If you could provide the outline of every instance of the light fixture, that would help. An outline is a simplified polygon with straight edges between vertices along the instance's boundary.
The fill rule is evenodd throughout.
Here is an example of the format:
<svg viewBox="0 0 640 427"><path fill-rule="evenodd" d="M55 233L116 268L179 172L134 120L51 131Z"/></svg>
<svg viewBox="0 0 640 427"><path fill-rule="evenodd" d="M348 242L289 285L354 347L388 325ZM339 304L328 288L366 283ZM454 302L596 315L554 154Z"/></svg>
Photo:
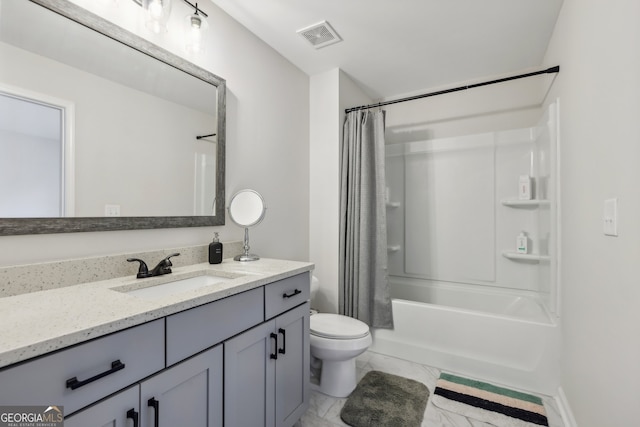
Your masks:
<svg viewBox="0 0 640 427"><path fill-rule="evenodd" d="M208 28L208 24L205 18L209 16L198 8L198 3L192 4L189 1L183 0L195 9L194 13L185 16L184 21L184 26L185 48L188 53L197 54L201 53L204 49L204 42L203 35Z"/></svg>
<svg viewBox="0 0 640 427"><path fill-rule="evenodd" d="M145 12L145 21L147 28L156 33L162 33L167 31L167 22L169 18L171 10L171 0L133 0L142 6Z"/></svg>
<svg viewBox="0 0 640 427"><path fill-rule="evenodd" d="M197 3L193 4L187 0L182 0L194 9L194 13L187 15L184 19L184 26L185 48L188 53L197 54L202 52L204 48L204 43L203 34L208 28L208 24L205 19L209 16L199 8ZM155 33L162 33L167 31L167 23L169 19L171 11L171 0L132 0L144 9L146 25L149 29Z"/></svg>

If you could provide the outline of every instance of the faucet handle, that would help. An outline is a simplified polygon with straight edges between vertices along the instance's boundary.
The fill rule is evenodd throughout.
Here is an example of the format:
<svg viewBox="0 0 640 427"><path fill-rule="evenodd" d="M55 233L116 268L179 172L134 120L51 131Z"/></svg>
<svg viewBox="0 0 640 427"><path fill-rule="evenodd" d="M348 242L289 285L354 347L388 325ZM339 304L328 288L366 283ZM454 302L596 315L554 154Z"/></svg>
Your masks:
<svg viewBox="0 0 640 427"><path fill-rule="evenodd" d="M172 266L173 265L169 258L171 258L175 256L179 256L181 254L179 253L174 253L166 257L163 261L165 266L168 267Z"/></svg>
<svg viewBox="0 0 640 427"><path fill-rule="evenodd" d="M149 277L149 273L147 264L141 259L135 258L128 258L127 261L130 262L134 262L136 261L140 263L139 265L139 269L137 274L137 278L144 278Z"/></svg>

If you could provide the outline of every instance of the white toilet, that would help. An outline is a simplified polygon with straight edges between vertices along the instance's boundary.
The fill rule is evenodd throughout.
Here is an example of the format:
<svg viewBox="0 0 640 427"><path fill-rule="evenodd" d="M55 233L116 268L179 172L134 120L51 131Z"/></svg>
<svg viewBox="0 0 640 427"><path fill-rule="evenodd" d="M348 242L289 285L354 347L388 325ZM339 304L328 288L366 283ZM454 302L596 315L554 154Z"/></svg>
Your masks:
<svg viewBox="0 0 640 427"><path fill-rule="evenodd" d="M319 391L324 394L335 397L346 397L354 390L357 384L355 358L366 350L372 342L371 336L368 325L361 321L350 317L336 314L318 313L312 313L310 320L310 350L312 359L318 359L322 362ZM313 276L311 286L311 296L312 302L319 286L318 280Z"/></svg>

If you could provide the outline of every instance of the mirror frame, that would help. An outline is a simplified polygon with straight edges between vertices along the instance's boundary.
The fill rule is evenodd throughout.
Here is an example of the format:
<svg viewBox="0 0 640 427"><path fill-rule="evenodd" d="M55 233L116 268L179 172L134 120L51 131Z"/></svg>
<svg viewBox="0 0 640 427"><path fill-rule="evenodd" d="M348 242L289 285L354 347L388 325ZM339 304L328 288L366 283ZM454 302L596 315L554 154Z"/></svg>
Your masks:
<svg viewBox="0 0 640 427"><path fill-rule="evenodd" d="M217 132L216 203L215 216L129 217L72 217L50 218L0 218L0 235L18 235L105 231L170 228L216 226L225 224L225 150L226 128L226 81L218 76L94 14L67 0L29 0L101 34L212 85L217 87L217 113L218 127Z"/></svg>

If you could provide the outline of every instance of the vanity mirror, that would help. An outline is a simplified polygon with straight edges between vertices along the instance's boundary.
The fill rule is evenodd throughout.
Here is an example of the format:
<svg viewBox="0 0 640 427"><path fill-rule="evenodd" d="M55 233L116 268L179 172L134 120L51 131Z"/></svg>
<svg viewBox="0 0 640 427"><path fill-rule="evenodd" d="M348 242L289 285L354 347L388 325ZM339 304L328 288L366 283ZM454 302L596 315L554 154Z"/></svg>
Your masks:
<svg viewBox="0 0 640 427"><path fill-rule="evenodd" d="M266 211L266 206L261 195L254 190L246 189L238 192L232 197L229 206L229 215L232 221L238 225L245 228L243 254L237 255L233 260L240 261L254 261L260 259L258 255L250 254L249 238L248 229L260 223L264 218Z"/></svg>
<svg viewBox="0 0 640 427"><path fill-rule="evenodd" d="M0 116L0 149L4 153L0 162L0 235L31 234L223 225L225 220L225 80L65 0L0 0ZM35 109L53 110L53 118L48 120L32 113Z"/></svg>

